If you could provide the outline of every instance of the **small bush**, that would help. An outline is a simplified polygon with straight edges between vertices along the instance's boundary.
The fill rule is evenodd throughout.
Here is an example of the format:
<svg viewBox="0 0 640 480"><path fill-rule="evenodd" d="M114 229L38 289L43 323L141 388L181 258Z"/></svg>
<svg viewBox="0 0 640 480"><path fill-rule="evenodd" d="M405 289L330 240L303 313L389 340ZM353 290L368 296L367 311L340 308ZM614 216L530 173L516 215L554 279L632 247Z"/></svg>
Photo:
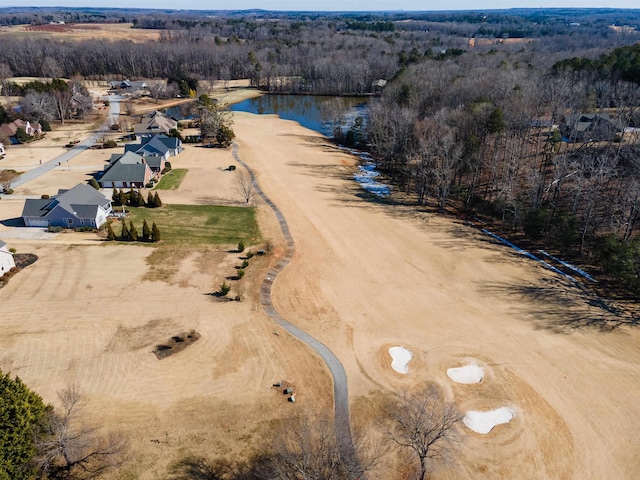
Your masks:
<svg viewBox="0 0 640 480"><path fill-rule="evenodd" d="M248 267L249 266L249 262L246 260L245 259L242 263L240 268L243 269Z"/></svg>
<svg viewBox="0 0 640 480"><path fill-rule="evenodd" d="M223 282L220 286L220 294L223 296L225 296L230 292L231 288L232 287L225 282Z"/></svg>
<svg viewBox="0 0 640 480"><path fill-rule="evenodd" d="M9 189L5 189L3 193L9 195L14 193L14 190L10 188Z"/></svg>
<svg viewBox="0 0 640 480"><path fill-rule="evenodd" d="M50 196L47 194L43 194L42 196L41 194L41 199L50 199Z"/></svg>
<svg viewBox="0 0 640 480"><path fill-rule="evenodd" d="M13 254L14 254L18 251L16 249L12 247L12 248L9 249L9 251Z"/></svg>
<svg viewBox="0 0 640 480"><path fill-rule="evenodd" d="M149 189L153 188L154 184L153 182L150 182L145 185L145 188Z"/></svg>
<svg viewBox="0 0 640 480"><path fill-rule="evenodd" d="M75 228L75 231L78 232L84 232L95 231L95 228L90 226L82 226Z"/></svg>
<svg viewBox="0 0 640 480"><path fill-rule="evenodd" d="M250 249L246 254L246 258L249 259L251 259L254 255L254 254Z"/></svg>
<svg viewBox="0 0 640 480"><path fill-rule="evenodd" d="M114 140L109 140L105 142L104 141L103 148L113 148L117 147L117 142Z"/></svg>
<svg viewBox="0 0 640 480"><path fill-rule="evenodd" d="M230 165L228 168L229 171L233 171L236 170L236 166L234 165Z"/></svg>
<svg viewBox="0 0 640 480"><path fill-rule="evenodd" d="M59 233L63 231L64 229L63 227L59 226L51 226L51 225L47 227L47 231L51 233Z"/></svg>
<svg viewBox="0 0 640 480"><path fill-rule="evenodd" d="M241 240L237 245L237 252L240 253L244 251L245 247L244 243Z"/></svg>
<svg viewBox="0 0 640 480"><path fill-rule="evenodd" d="M99 190L100 188L100 186L95 178L91 178L89 181L89 185L93 187L94 189Z"/></svg>
<svg viewBox="0 0 640 480"><path fill-rule="evenodd" d="M236 275L238 279L239 280L243 278L245 274L245 270L243 269L238 269Z"/></svg>

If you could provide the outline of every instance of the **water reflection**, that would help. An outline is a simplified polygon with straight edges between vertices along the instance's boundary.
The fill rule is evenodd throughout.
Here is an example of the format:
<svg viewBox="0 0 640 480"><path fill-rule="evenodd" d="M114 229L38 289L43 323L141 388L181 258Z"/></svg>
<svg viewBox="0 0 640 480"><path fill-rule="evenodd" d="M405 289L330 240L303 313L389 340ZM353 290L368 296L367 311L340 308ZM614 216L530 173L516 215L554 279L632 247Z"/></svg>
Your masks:
<svg viewBox="0 0 640 480"><path fill-rule="evenodd" d="M315 96L301 95L265 95L260 97L253 98L230 106L230 111L241 111L258 114L275 114L284 119L293 120L305 127L319 132L332 137L336 128L347 129L352 125L354 120L357 116L366 117L366 98L358 97Z"/></svg>

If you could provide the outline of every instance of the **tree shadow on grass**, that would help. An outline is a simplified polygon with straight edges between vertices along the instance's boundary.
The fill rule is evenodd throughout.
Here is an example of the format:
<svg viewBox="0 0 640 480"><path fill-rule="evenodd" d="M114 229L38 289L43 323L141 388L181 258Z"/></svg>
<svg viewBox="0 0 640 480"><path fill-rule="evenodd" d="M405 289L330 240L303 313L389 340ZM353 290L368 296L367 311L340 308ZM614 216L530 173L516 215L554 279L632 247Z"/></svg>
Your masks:
<svg viewBox="0 0 640 480"><path fill-rule="evenodd" d="M513 297L514 309L517 314L533 324L536 328L550 331L555 333L566 334L574 330L587 329L605 332L610 332L624 326L633 327L640 325L640 317L634 312L630 311L610 300L599 296L582 285L577 283L571 283L567 280L551 278L543 280L544 284L517 285L504 283L482 285L479 290L488 295ZM531 309L532 304L536 309Z"/></svg>

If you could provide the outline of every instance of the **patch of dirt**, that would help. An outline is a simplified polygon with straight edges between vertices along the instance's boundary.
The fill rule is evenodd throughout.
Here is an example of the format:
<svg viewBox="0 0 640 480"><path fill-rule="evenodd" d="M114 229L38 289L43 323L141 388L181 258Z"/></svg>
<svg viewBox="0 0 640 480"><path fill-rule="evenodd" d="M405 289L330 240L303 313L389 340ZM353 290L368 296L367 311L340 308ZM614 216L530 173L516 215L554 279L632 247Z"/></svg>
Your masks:
<svg viewBox="0 0 640 480"><path fill-rule="evenodd" d="M160 360L183 350L200 338L200 334L193 330L187 332L183 332L172 337L164 343L156 346L153 351L157 358Z"/></svg>

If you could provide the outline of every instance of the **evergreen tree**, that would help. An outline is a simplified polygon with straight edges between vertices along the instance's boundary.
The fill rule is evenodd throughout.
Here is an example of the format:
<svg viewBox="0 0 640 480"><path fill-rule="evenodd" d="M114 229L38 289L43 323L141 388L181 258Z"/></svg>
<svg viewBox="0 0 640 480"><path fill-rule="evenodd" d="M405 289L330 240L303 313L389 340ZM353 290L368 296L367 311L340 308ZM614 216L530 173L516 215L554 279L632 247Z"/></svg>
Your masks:
<svg viewBox="0 0 640 480"><path fill-rule="evenodd" d="M112 241L114 241L116 238L115 234L112 228L110 223L108 223L107 226L107 240Z"/></svg>
<svg viewBox="0 0 640 480"><path fill-rule="evenodd" d="M131 241L137 241L138 239L138 233L136 228L132 221L133 220L130 220L129 225L129 237Z"/></svg>
<svg viewBox="0 0 640 480"><path fill-rule="evenodd" d="M157 242L161 240L160 230L158 228L155 222L153 222L152 227L152 234L151 236L152 242Z"/></svg>
<svg viewBox="0 0 640 480"><path fill-rule="evenodd" d="M155 200L154 193L150 191L149 190L146 203L148 208L149 207L151 208L155 207Z"/></svg>
<svg viewBox="0 0 640 480"><path fill-rule="evenodd" d="M97 190L101 189L100 188L100 186L95 178L91 178L88 184Z"/></svg>
<svg viewBox="0 0 640 480"><path fill-rule="evenodd" d="M146 220L146 219L143 220L142 235L142 240L146 242L150 240L152 233L151 229L148 224Z"/></svg>
<svg viewBox="0 0 640 480"><path fill-rule="evenodd" d="M157 192L155 194L154 202L154 206L156 207L160 207L162 206L162 202Z"/></svg>
<svg viewBox="0 0 640 480"><path fill-rule="evenodd" d="M12 378L0 370L0 479L23 480L36 478L36 473L33 468L33 459L36 453L35 437L44 427L48 410L40 396L26 387L18 377Z"/></svg>
<svg viewBox="0 0 640 480"><path fill-rule="evenodd" d="M122 223L122 228L120 238L121 241L129 241L130 239L130 233L127 226L126 222L123 218Z"/></svg>
<svg viewBox="0 0 640 480"><path fill-rule="evenodd" d="M118 190L114 187L113 189L112 196L112 202L115 204L119 203L119 201L120 199Z"/></svg>
<svg viewBox="0 0 640 480"><path fill-rule="evenodd" d="M118 200L120 205L127 205L128 201L128 195L120 189L119 192L119 200Z"/></svg>
<svg viewBox="0 0 640 480"><path fill-rule="evenodd" d="M137 202L137 198L136 191L131 187L129 192L128 195L128 204L131 206L138 206Z"/></svg>

